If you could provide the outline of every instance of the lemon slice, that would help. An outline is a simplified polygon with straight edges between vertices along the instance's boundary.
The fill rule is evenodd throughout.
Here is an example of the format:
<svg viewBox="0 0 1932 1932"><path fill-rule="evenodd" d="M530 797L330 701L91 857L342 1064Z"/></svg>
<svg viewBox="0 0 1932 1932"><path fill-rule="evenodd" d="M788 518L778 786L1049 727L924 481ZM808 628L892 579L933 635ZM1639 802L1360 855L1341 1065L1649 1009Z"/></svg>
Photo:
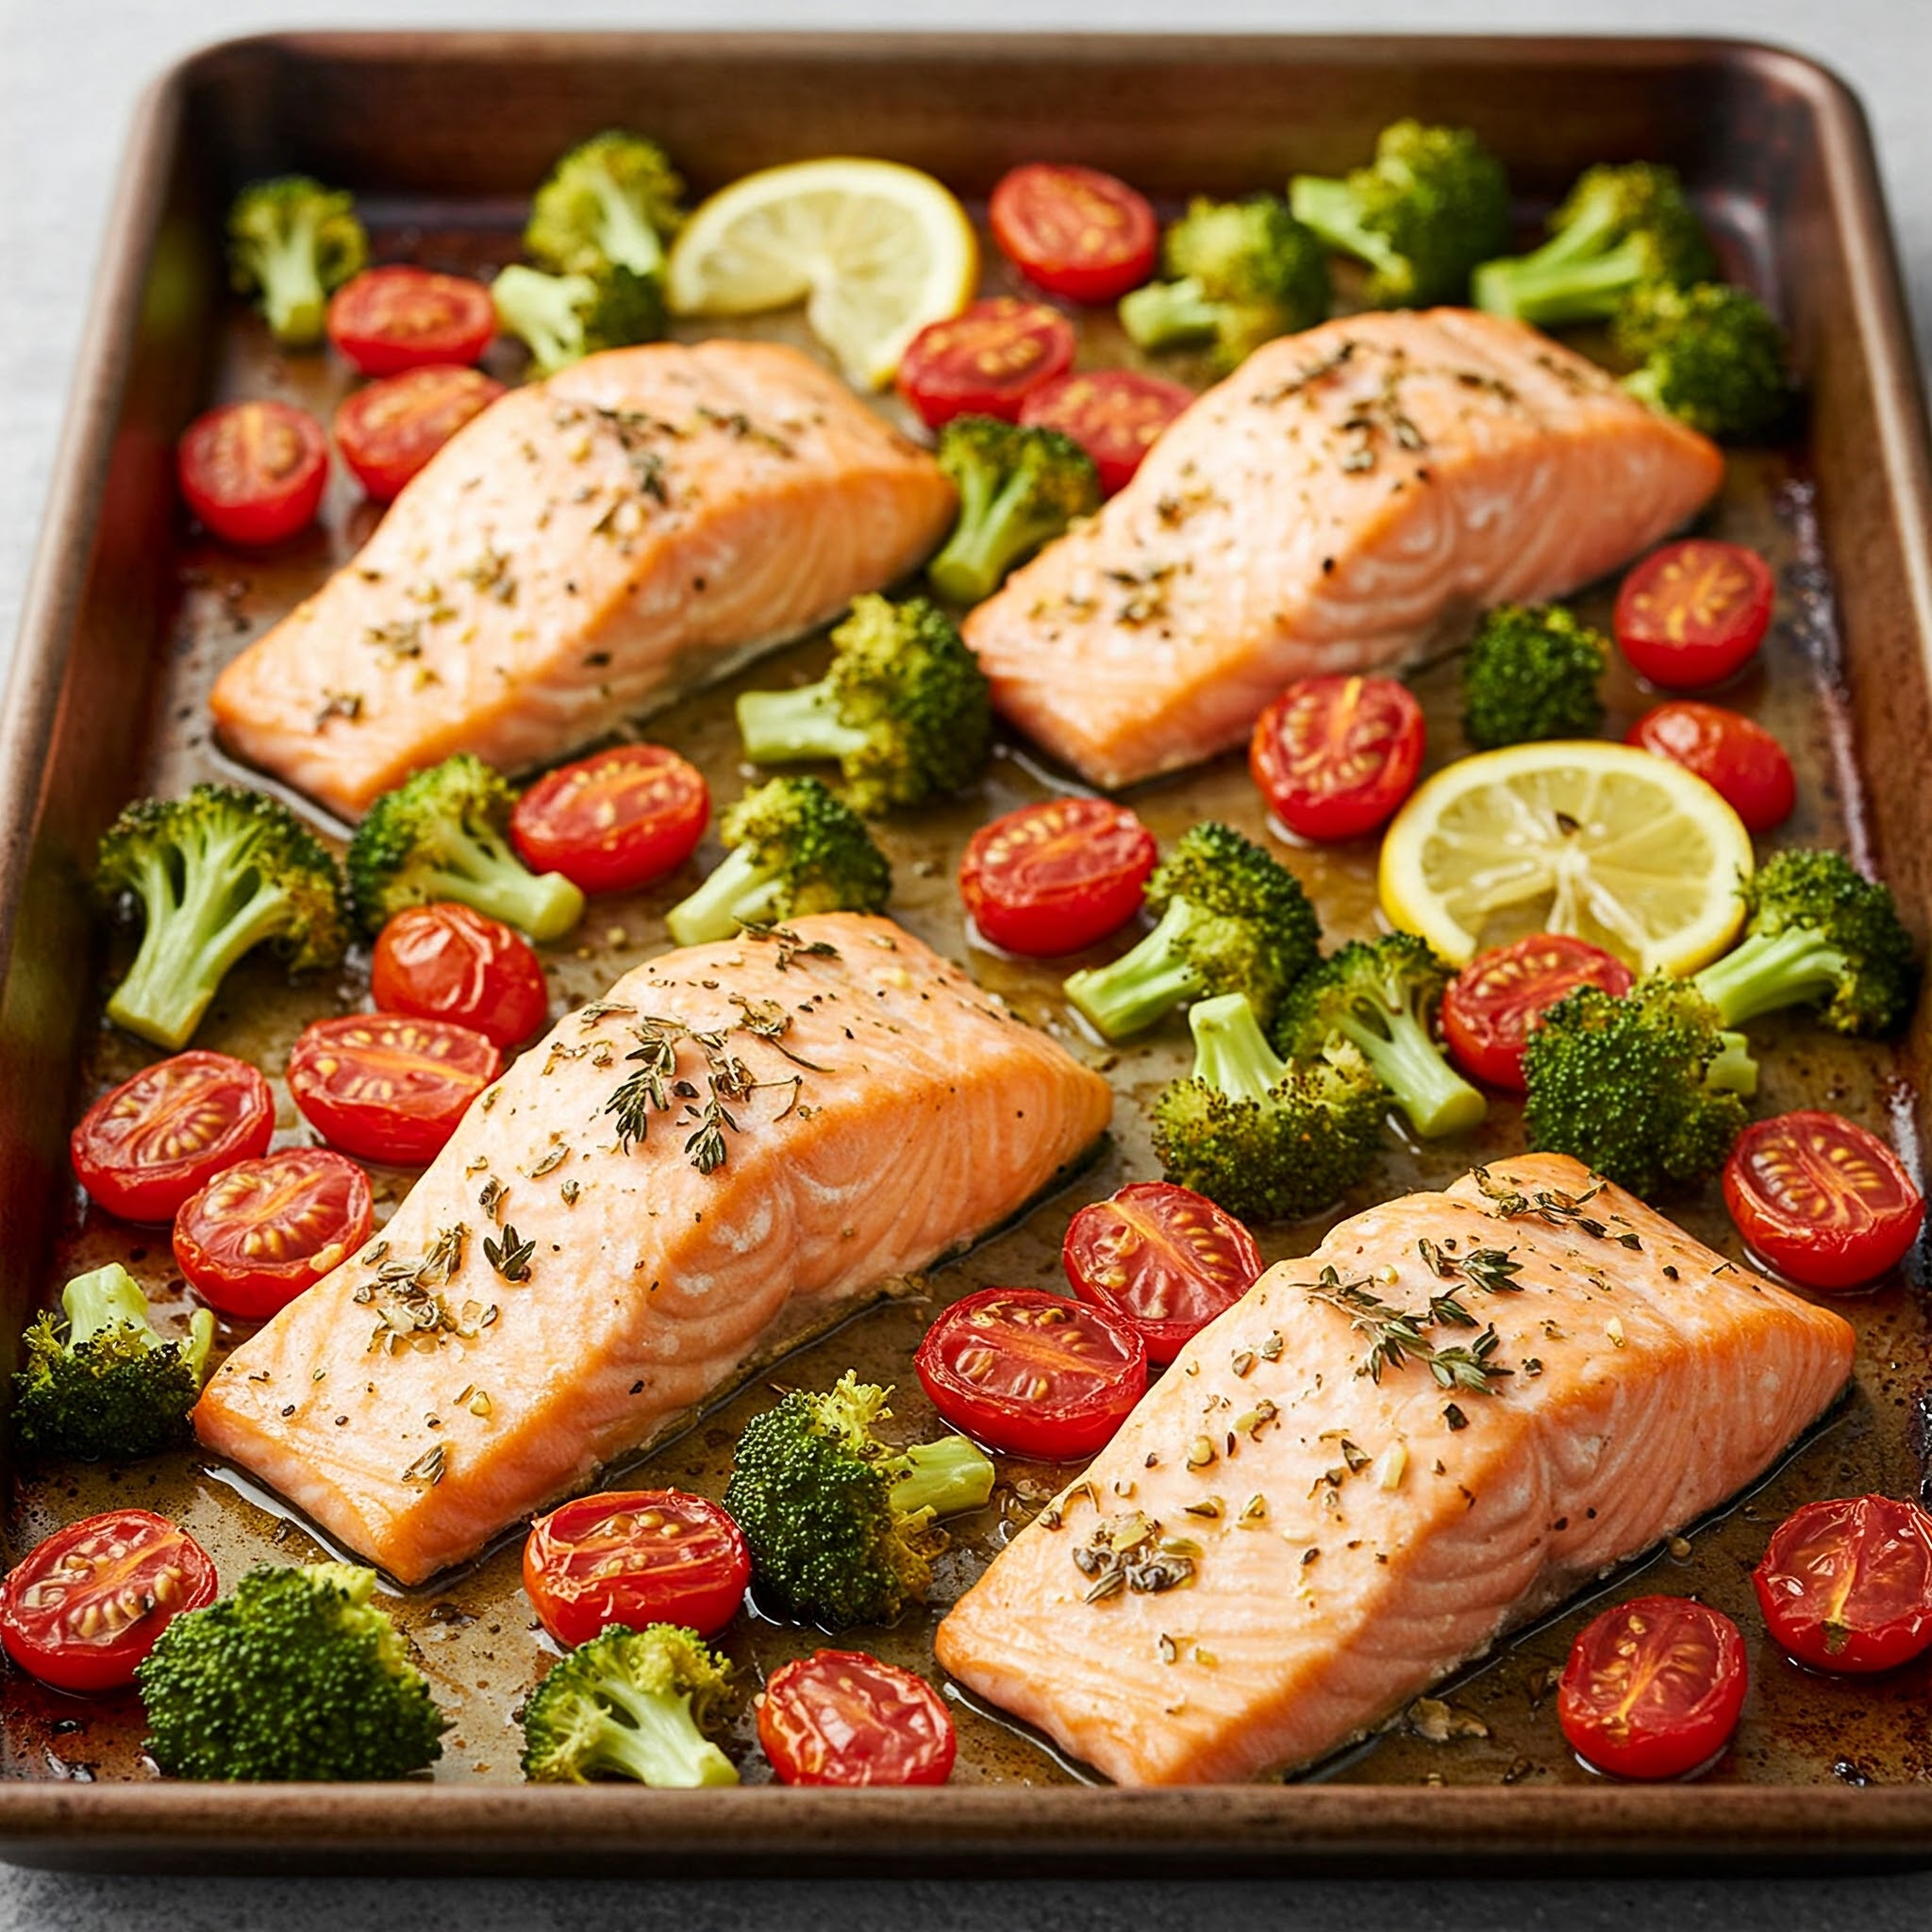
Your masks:
<svg viewBox="0 0 1932 1932"><path fill-rule="evenodd" d="M958 200L937 179L913 168L874 158L830 158L766 169L741 178L703 203L681 229L669 258L665 287L669 305L679 315L742 316L806 302L808 322L854 382L876 390L891 380L908 345L920 329L964 308L977 285L978 249L972 224Z"/></svg>
<svg viewBox="0 0 1932 1932"><path fill-rule="evenodd" d="M1671 761L1629 746L1593 741L1526 743L1461 759L1434 775L1410 797L1389 828L1381 853L1379 886L1384 911L1397 926L1424 936L1447 960L1463 965L1479 950L1544 930L1575 935L1613 953L1641 972L1689 973L1717 956L1734 937L1744 912L1737 889L1755 865L1750 837L1734 810L1707 782Z"/></svg>

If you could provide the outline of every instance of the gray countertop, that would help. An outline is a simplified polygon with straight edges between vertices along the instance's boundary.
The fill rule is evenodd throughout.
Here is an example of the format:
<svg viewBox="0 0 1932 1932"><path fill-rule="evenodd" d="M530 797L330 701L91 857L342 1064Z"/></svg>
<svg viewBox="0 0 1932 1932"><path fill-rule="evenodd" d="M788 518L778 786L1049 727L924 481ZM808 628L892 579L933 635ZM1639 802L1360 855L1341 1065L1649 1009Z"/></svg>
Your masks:
<svg viewBox="0 0 1932 1932"><path fill-rule="evenodd" d="M1713 33L1781 42L1831 62L1860 92L1874 122L1925 353L1932 334L1932 125L1924 87L1932 63L1932 0L1625 0L1604 6L1532 0L0 0L0 651L9 650L72 373L72 356L130 104L147 78L190 47L228 35L294 25L760 26L1315 30L1421 29ZM1480 1881L1444 1874L1430 1883L770 1883L668 1884L379 1881L350 1876L296 1880L103 1878L0 1869L0 1925L87 1932L203 1932L275 1925L284 1932L379 1924L388 1932L457 1925L469 1932L765 1926L771 1931L985 1932L1193 1924L1233 1932L1310 1925L1357 1932L1657 1926L1856 1925L1862 1932L1917 1932L1932 1914L1932 1875L1772 1883Z"/></svg>

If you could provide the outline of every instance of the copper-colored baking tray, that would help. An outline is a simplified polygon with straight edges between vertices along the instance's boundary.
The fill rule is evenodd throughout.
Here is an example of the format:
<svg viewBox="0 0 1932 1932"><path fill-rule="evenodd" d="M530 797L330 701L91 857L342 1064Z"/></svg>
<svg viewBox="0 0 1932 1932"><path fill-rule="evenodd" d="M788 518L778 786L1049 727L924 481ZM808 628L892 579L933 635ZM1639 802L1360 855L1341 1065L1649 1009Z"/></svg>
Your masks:
<svg viewBox="0 0 1932 1932"><path fill-rule="evenodd" d="M973 202L1015 160L1063 156L1118 169L1167 201L1345 166L1398 113L1474 124L1507 158L1529 213L1588 161L1643 154L1683 167L1721 232L1732 271L1756 279L1790 322L1811 410L1795 448L1739 455L1711 526L1766 548L1784 582L1766 665L1729 696L1775 727L1798 758L1805 801L1787 836L1845 843L1880 863L1921 932L1932 912L1932 791L1920 781L1932 704L1925 425L1870 148L1858 108L1836 79L1793 56L1740 44L1664 41L352 35L282 37L219 46L170 73L145 99L131 145L0 740L0 1227L7 1348L33 1305L81 1260L127 1259L163 1307L182 1297L163 1242L86 1214L65 1167L64 1132L80 1104L142 1058L96 1018L109 963L81 891L95 836L127 795L224 770L200 703L214 668L366 536L372 516L339 480L321 535L252 561L190 541L175 511L169 453L188 416L220 395L277 392L326 412L344 382L325 358L278 359L221 283L219 213L239 180L298 166L358 190L384 251L470 268L508 259L528 190L558 149L607 124L634 124L663 139L701 191L758 165L835 150L890 155L935 171ZM1903 1862L1932 1856L1932 1749L1921 1740L1931 1664L1862 1687L1806 1680L1764 1642L1744 1576L1771 1521L1803 1495L1919 1486L1910 1414L1932 1361L1919 1288L1896 1283L1855 1309L1862 1342L1857 1390L1757 1492L1653 1561L1745 1624L1757 1684L1736 1748L1705 1782L1658 1790L1604 1784L1563 1753L1542 1694L1581 1613L1573 1607L1445 1693L1474 1727L1441 1745L1400 1728L1294 1784L1172 1792L1093 1789L1035 1741L959 1701L960 1771L942 1791L565 1790L518 1785L510 1710L545 1664L519 1592L513 1546L394 1605L458 1723L436 1780L393 1787L209 1788L154 1779L132 1701L84 1707L8 1676L0 1696L0 1856L37 1862L171 1868L619 1869L1182 1868L1741 1865ZM898 1382L932 1304L996 1279L1049 1279L1071 1206L1148 1167L1136 1097L1178 1065L1178 1027L1108 1060L1122 1100L1115 1141L1079 1189L760 1380L651 1460L659 1477L716 1493L738 1424L774 1379L821 1380L846 1365ZM151 1502L188 1521L230 1580L252 1560L308 1553L310 1535L186 1453L133 1471L25 1471L10 1491L9 1549L111 1498ZM1065 1028L1053 974L969 951L951 891L952 862L974 823L1058 781L1008 746L975 796L891 829L903 919L1045 1026ZM1898 1056L1767 1026L1765 1108L1826 1100L1918 1143L1924 1020ZM355 974L292 994L252 964L231 978L200 1038L278 1067L301 1020L360 994ZM681 887L600 905L551 970L558 997L584 998L662 941L661 912ZM1135 796L1163 838L1209 811L1262 831L1258 803L1234 758ZM1373 926L1372 849L1289 852L1338 938ZM1054 1477L1009 1462L994 1507L962 1525L936 1594L955 1597ZM739 782L726 687L652 721L732 795ZM1501 1108L1479 1147L1391 1151L1379 1190L1432 1180L1519 1140L1514 1109ZM810 1637L758 1619L730 1639L747 1683ZM1453 676L1442 665L1419 674L1439 758L1455 743ZM930 1672L929 1616L864 1641ZM1086 355L1118 360L1125 348L1104 317L1087 324ZM1684 1210L1707 1240L1734 1241L1709 1198ZM809 641L757 676L781 682L824 650ZM1642 703L1627 680L1610 689L1614 730ZM1306 1251L1314 1224L1274 1233L1270 1255ZM916 1388L901 1390L901 1424L929 1426Z"/></svg>

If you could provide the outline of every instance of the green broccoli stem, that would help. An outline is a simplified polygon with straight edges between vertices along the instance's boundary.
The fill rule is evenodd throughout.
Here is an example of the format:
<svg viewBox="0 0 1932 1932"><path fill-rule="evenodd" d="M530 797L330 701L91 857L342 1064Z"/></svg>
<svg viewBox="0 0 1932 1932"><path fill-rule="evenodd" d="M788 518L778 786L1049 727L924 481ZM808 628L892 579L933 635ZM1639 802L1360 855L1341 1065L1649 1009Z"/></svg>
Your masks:
<svg viewBox="0 0 1932 1932"><path fill-rule="evenodd" d="M942 595L958 604L974 604L991 595L1013 565L1031 548L1055 532L1058 525L1027 517L1024 507L1034 492L1034 481L1024 468L1017 468L996 493L983 485L962 489L960 517L945 545L927 566L928 578Z"/></svg>
<svg viewBox="0 0 1932 1932"><path fill-rule="evenodd" d="M1332 249L1362 260L1385 275L1399 270L1402 259L1383 236L1360 225L1355 194L1345 180L1328 177L1296 176L1291 184L1291 211L1296 219L1311 229Z"/></svg>
<svg viewBox="0 0 1932 1932"><path fill-rule="evenodd" d="M827 679L796 690L745 692L737 699L736 715L745 756L758 764L780 764L822 759L838 761L856 754L867 744L867 734L841 722L834 685Z"/></svg>
<svg viewBox="0 0 1932 1932"><path fill-rule="evenodd" d="M990 1497L996 1474L993 1463L967 1438L956 1434L909 1448L884 1466L898 1470L891 1488L891 1502L894 1514L909 1524L914 1519L928 1521L984 1507Z"/></svg>
<svg viewBox="0 0 1932 1932"><path fill-rule="evenodd" d="M121 1263L112 1263L72 1278L63 1289L61 1300L68 1323L68 1347L73 1350L110 1327L130 1326L159 1341L151 1323L146 1296L137 1281Z"/></svg>
<svg viewBox="0 0 1932 1932"><path fill-rule="evenodd" d="M317 220L313 213L304 211L291 220L285 237L261 252L254 266L262 292L264 312L275 340L285 346L303 347L321 342L325 327L326 295L320 275Z"/></svg>
<svg viewBox="0 0 1932 1932"><path fill-rule="evenodd" d="M1382 1028L1352 1009L1341 1018L1337 1030L1357 1046L1382 1082L1391 1091L1417 1132L1425 1138L1437 1138L1474 1127L1486 1116L1487 1103L1480 1091L1454 1071L1420 1019L1407 1006L1392 1011L1379 1002L1375 1008Z"/></svg>
<svg viewBox="0 0 1932 1932"><path fill-rule="evenodd" d="M1816 926L1791 925L1774 935L1753 934L1726 955L1693 975L1692 984L1710 1001L1727 1028L1777 1009L1822 1000L1834 993L1849 967L1845 957Z"/></svg>
<svg viewBox="0 0 1932 1932"><path fill-rule="evenodd" d="M1286 1074L1287 1067L1272 1049L1245 995L1236 992L1201 1000L1190 1011L1189 1024L1196 1045L1192 1077L1232 1099L1256 1103L1265 1101Z"/></svg>
<svg viewBox="0 0 1932 1932"><path fill-rule="evenodd" d="M1218 331L1224 308L1207 298L1198 278L1189 277L1168 282L1151 282L1123 297L1118 306L1119 318L1129 338L1143 349L1158 349L1175 343L1212 338Z"/></svg>
<svg viewBox="0 0 1932 1932"><path fill-rule="evenodd" d="M560 939L578 923L585 906L584 893L560 873L530 874L494 834L480 838L467 826L450 826L442 838L439 863L427 866L420 879L430 899L455 899L515 927L541 943Z"/></svg>
<svg viewBox="0 0 1932 1932"><path fill-rule="evenodd" d="M1747 1041L1741 1033L1727 1030L1720 1034L1721 1050L1710 1062L1705 1074L1705 1086L1715 1091L1732 1092L1749 1099L1757 1093L1758 1082L1758 1064L1749 1052Z"/></svg>
<svg viewBox="0 0 1932 1932"><path fill-rule="evenodd" d="M663 246L654 228L641 215L617 183L607 175L600 175L594 184L602 217L601 245L608 258L641 276L657 274L664 264Z"/></svg>
<svg viewBox="0 0 1932 1932"><path fill-rule="evenodd" d="M729 940L745 924L758 922L771 910L781 885L780 874L761 860L758 845L747 843L735 847L697 889L665 916L671 936L682 946Z"/></svg>
<svg viewBox="0 0 1932 1932"><path fill-rule="evenodd" d="M1475 273L1472 289L1475 306L1491 313L1514 317L1541 326L1608 320L1616 313L1628 292L1646 277L1650 261L1641 242L1634 238L1594 258L1548 261L1541 253L1483 264Z"/></svg>
<svg viewBox="0 0 1932 1932"><path fill-rule="evenodd" d="M583 307L594 297L596 286L584 276L551 276L518 263L504 269L491 285L492 300L501 327L525 343L538 373L547 375L581 358L584 353Z"/></svg>
<svg viewBox="0 0 1932 1932"><path fill-rule="evenodd" d="M1194 916L1185 899L1173 898L1157 925L1126 954L1105 967L1082 970L1069 976L1062 987L1067 999L1107 1040L1118 1040L1149 1027L1201 989L1194 965L1176 950L1176 941Z"/></svg>
<svg viewBox="0 0 1932 1932"><path fill-rule="evenodd" d="M657 1696L613 1677L598 1683L594 1695L607 1722L598 1735L596 1754L601 1760L640 1784L663 1789L689 1789L737 1784L739 1775L724 1754L700 1731L691 1713L689 1696Z"/></svg>

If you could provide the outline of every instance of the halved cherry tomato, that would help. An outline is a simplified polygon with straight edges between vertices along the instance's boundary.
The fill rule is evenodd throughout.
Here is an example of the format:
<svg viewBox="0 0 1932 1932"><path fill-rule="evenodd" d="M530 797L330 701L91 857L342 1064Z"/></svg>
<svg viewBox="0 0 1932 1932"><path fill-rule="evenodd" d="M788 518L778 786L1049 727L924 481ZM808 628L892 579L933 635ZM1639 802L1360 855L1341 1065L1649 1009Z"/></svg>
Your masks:
<svg viewBox="0 0 1932 1932"><path fill-rule="evenodd" d="M220 407L194 420L179 441L176 462L179 484L191 511L216 538L240 546L261 547L280 542L310 525L316 517L328 477L327 441L321 425L305 411L276 401L254 400Z"/></svg>
<svg viewBox="0 0 1932 1932"><path fill-rule="evenodd" d="M1708 782L1734 808L1750 832L1769 832L1789 818L1796 800L1796 781L1790 761L1778 741L1760 725L1736 712L1698 700L1673 700L1647 712L1627 731L1626 742L1682 765Z"/></svg>
<svg viewBox="0 0 1932 1932"><path fill-rule="evenodd" d="M1107 800L1067 796L1019 808L980 828L971 838L960 864L959 884L963 903L983 939L1010 952L1028 957L1050 957L1080 950L1119 928L1141 908L1143 888L1158 860L1155 838L1130 810Z"/></svg>
<svg viewBox="0 0 1932 1932"><path fill-rule="evenodd" d="M267 1080L253 1065L219 1053L196 1049L157 1062L97 1099L72 1132L69 1148L75 1174L91 1197L108 1212L135 1223L170 1223L183 1202L223 1168L266 1152L274 1132L275 1105Z"/></svg>
<svg viewBox="0 0 1932 1932"><path fill-rule="evenodd" d="M205 1550L179 1526L151 1510L123 1507L70 1524L39 1542L0 1582L0 1642L17 1666L46 1684L77 1694L100 1694L125 1689L167 1625L177 1616L211 1604L220 1591L216 1569Z"/></svg>
<svg viewBox="0 0 1932 1932"><path fill-rule="evenodd" d="M896 380L901 394L928 426L936 429L961 413L987 414L1013 423L1027 393L1071 368L1075 351L1075 333L1064 315L1043 304L1003 295L974 302L958 315L930 324L914 338L901 361Z"/></svg>
<svg viewBox="0 0 1932 1932"><path fill-rule="evenodd" d="M1155 265L1160 231L1149 201L1116 176L1090 168L1069 164L1031 163L1008 171L993 188L988 213L993 236L1002 253L1037 285L1083 304L1109 303L1149 278Z"/></svg>
<svg viewBox="0 0 1932 1932"><path fill-rule="evenodd" d="M1932 1646L1932 1516L1910 1503L1875 1495L1809 1502L1790 1515L1774 1533L1752 1579L1772 1637L1795 1659L1819 1671L1853 1674L1879 1673L1904 1664Z"/></svg>
<svg viewBox="0 0 1932 1932"><path fill-rule="evenodd" d="M1456 1060L1473 1076L1507 1091L1524 1091L1523 1058L1528 1033L1549 1008L1578 986L1593 985L1617 997L1630 991L1634 974L1622 960L1586 941L1567 935L1539 933L1479 955L1449 983L1440 1008L1443 1031Z"/></svg>
<svg viewBox="0 0 1932 1932"><path fill-rule="evenodd" d="M719 1506L698 1496L668 1490L607 1492L580 1498L535 1520L522 1556L524 1586L545 1628L559 1643L572 1647L587 1642L613 1623L639 1628L657 1622L682 1625L708 1639L725 1628L740 1608L752 1573L748 1548L735 1520Z"/></svg>
<svg viewBox="0 0 1932 1932"><path fill-rule="evenodd" d="M538 780L518 802L511 820L511 837L521 858L534 872L558 872L586 892L608 892L646 886L679 869L697 847L709 818L710 801L705 778L695 767L666 747L640 742L616 747L556 769Z"/></svg>
<svg viewBox="0 0 1932 1932"><path fill-rule="evenodd" d="M1243 1224L1208 1199L1174 1184L1141 1182L1122 1187L1111 1198L1088 1205L1072 1219L1063 1246L1063 1267L1076 1295L1126 1320L1141 1332L1151 1363L1171 1363L1193 1336L1241 1298L1263 1272L1258 1248Z"/></svg>
<svg viewBox="0 0 1932 1932"><path fill-rule="evenodd" d="M1252 776L1272 809L1291 832L1310 840L1332 841L1357 837L1384 824L1415 786L1425 750L1425 724L1420 704L1404 684L1392 678L1321 675L1294 681L1257 719L1249 747Z"/></svg>
<svg viewBox="0 0 1932 1932"><path fill-rule="evenodd" d="M1699 690L1727 677L1753 656L1768 628L1774 598L1774 583L1768 566L1755 551L1733 543L1697 538L1665 546L1643 559L1624 577L1614 607L1613 626L1618 643L1635 671L1653 683L1670 690Z"/></svg>
<svg viewBox="0 0 1932 1932"><path fill-rule="evenodd" d="M969 1295L945 1309L930 1326L915 1356L915 1369L932 1403L948 1424L995 1450L1049 1460L1084 1459L1105 1445L1143 1393L1147 1378L1147 1349L1137 1326L1104 1307L1035 1290L996 1288Z"/></svg>
<svg viewBox="0 0 1932 1932"><path fill-rule="evenodd" d="M503 385L474 369L438 365L421 367L365 385L346 397L336 411L334 432L339 448L369 497L377 502L391 502L457 432L506 391Z"/></svg>
<svg viewBox="0 0 1932 1932"><path fill-rule="evenodd" d="M1024 425L1057 429L1081 445L1094 461L1103 493L1111 496L1129 483L1152 445L1168 425L1194 402L1194 393L1180 384L1128 370L1069 373L1032 391L1022 404L1019 420Z"/></svg>
<svg viewBox="0 0 1932 1932"><path fill-rule="evenodd" d="M1896 1267L1913 1244L1924 1218L1924 1200L1894 1152L1869 1130L1833 1112L1807 1109L1755 1123L1737 1141L1723 1172L1724 1193L1730 1215L1751 1248L1775 1269L1805 1287L1840 1291L1871 1282Z"/></svg>
<svg viewBox="0 0 1932 1932"><path fill-rule="evenodd" d="M1621 1604L1588 1624L1575 1641L1558 1685L1557 1716L1566 1740L1582 1757L1601 1771L1630 1779L1663 1779L1681 1775L1707 1762L1725 1746L1736 1728L1747 1689L1746 1653L1737 1626L1724 1614L1685 1598L1659 1595Z"/></svg>
<svg viewBox="0 0 1932 1932"><path fill-rule="evenodd" d="M758 1740L782 1783L817 1786L933 1786L946 1783L957 1755L957 1738L949 1714L925 1680L865 1653L820 1649L808 1659L793 1659L773 1673L758 1704Z"/></svg>
<svg viewBox="0 0 1932 1932"><path fill-rule="evenodd" d="M405 909L387 921L375 945L371 978L372 998L380 1010L450 1022L480 1033L499 1046L513 1046L527 1039L544 1020L549 997L542 967L528 942L511 928L458 902L439 902Z"/></svg>
<svg viewBox="0 0 1932 1932"><path fill-rule="evenodd" d="M335 292L328 305L327 331L336 348L365 375L381 377L429 365L472 365L481 358L497 333L491 291L480 281L405 265L387 265L363 270Z"/></svg>
<svg viewBox="0 0 1932 1932"><path fill-rule="evenodd" d="M175 1220L172 1245L177 1265L202 1300L222 1313L243 1320L265 1321L345 1260L368 1239L373 1224L373 1197L367 1175L355 1163L327 1149L299 1148L235 1164L184 1203Z"/></svg>
<svg viewBox="0 0 1932 1932"><path fill-rule="evenodd" d="M503 1059L496 1044L481 1032L447 1021L388 1013L336 1016L313 1023L302 1032L290 1054L286 1077L297 1108L327 1141L358 1158L402 1165L426 1165L448 1141L470 1105L500 1073Z"/></svg>

